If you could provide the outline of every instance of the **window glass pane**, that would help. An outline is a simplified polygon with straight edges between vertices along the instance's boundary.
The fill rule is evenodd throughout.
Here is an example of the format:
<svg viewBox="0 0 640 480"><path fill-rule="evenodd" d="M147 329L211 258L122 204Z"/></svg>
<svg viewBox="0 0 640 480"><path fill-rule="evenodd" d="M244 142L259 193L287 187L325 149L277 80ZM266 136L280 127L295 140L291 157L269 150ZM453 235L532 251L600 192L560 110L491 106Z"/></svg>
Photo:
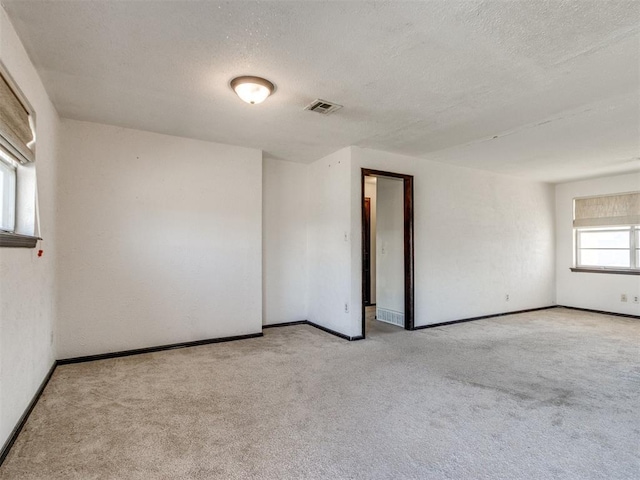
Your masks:
<svg viewBox="0 0 640 480"><path fill-rule="evenodd" d="M608 250L586 249L581 249L580 254L580 265L583 266L610 267L623 267L630 268L630 250Z"/></svg>
<svg viewBox="0 0 640 480"><path fill-rule="evenodd" d="M629 230L620 230L618 231L580 231L580 248L629 248L630 238Z"/></svg>
<svg viewBox="0 0 640 480"><path fill-rule="evenodd" d="M16 173L14 168L1 161L0 162L0 229L4 230L13 231L15 227L15 193Z"/></svg>

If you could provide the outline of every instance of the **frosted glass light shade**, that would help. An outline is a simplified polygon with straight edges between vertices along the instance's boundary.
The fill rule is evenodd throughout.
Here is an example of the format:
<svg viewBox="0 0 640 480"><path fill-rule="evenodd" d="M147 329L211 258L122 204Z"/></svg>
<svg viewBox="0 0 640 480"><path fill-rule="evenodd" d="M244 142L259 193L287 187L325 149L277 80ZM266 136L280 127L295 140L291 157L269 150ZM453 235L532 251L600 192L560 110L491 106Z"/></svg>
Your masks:
<svg viewBox="0 0 640 480"><path fill-rule="evenodd" d="M248 76L234 78L229 85L244 102L251 104L258 104L263 102L274 91L275 87L272 83L267 80L260 77Z"/></svg>

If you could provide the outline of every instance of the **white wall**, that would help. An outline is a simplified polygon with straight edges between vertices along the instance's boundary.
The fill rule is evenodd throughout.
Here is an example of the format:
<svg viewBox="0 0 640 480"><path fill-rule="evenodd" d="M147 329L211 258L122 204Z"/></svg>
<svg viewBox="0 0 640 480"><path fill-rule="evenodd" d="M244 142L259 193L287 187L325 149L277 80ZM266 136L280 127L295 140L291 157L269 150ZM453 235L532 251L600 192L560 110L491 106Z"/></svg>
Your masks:
<svg viewBox="0 0 640 480"><path fill-rule="evenodd" d="M306 320L308 315L307 302L307 224L309 191L307 165L271 159L264 159L263 164L263 324L270 324Z"/></svg>
<svg viewBox="0 0 640 480"><path fill-rule="evenodd" d="M38 76L4 11L0 7L0 59L36 112L37 154L36 164L41 224L41 235L44 239L36 249L0 248L0 448L4 443L25 410L55 360L54 323L55 298L54 291L56 249L56 175L57 141L59 120ZM37 257L38 248L45 252L42 257Z"/></svg>
<svg viewBox="0 0 640 480"><path fill-rule="evenodd" d="M311 164L308 168L308 175L313 188L309 190L308 246L309 250L309 279L308 283L309 309L308 320L347 335L360 335L350 328L351 314L344 311L346 303L349 312L361 310L361 303L351 305L351 267L352 223L350 207L351 184L350 149L345 148ZM358 182L358 205L361 205L361 188Z"/></svg>
<svg viewBox="0 0 640 480"><path fill-rule="evenodd" d="M357 286L361 283L360 261L360 201L360 168L367 168L414 175L415 265L415 326L504 312L547 306L555 304L554 188L550 185L487 172L356 147L352 147L351 167L352 253L351 283L352 303L360 302L361 293ZM354 335L359 334L361 327L361 312L354 308L349 324L344 326ZM504 301L508 293L511 301Z"/></svg>
<svg viewBox="0 0 640 480"><path fill-rule="evenodd" d="M377 177L365 177L365 197L370 198L370 281L371 287L370 298L370 302L374 305L376 302L376 295L377 255L376 257L377 239L376 235L377 227Z"/></svg>
<svg viewBox="0 0 640 480"><path fill-rule="evenodd" d="M628 314L640 315L640 305L632 302L632 295L640 295L640 277L629 275L571 272L570 269L573 265L573 198L585 196L628 192L640 190L640 173L628 174L556 185L556 244L557 260L556 264L557 292L557 303L561 305ZM628 303L620 302L622 292L628 295Z"/></svg>
<svg viewBox="0 0 640 480"><path fill-rule="evenodd" d="M414 175L415 255L415 326L498 313L555 305L555 196L553 186L492 173L356 147L349 147L310 165L309 173L314 182L313 194L310 199L309 242L309 319L346 335L357 336L361 334L362 317L361 310L361 167ZM344 303L349 305L349 315L344 312Z"/></svg>
<svg viewBox="0 0 640 480"><path fill-rule="evenodd" d="M404 187L403 180L379 177L377 181L377 197L378 201L377 220L377 257L378 261L377 278L377 309L389 310L395 313L404 314Z"/></svg>
<svg viewBox="0 0 640 480"><path fill-rule="evenodd" d="M261 332L262 298L262 156L261 151L72 120L62 120L59 183L59 273L58 278L59 358L72 357L189 341Z"/></svg>

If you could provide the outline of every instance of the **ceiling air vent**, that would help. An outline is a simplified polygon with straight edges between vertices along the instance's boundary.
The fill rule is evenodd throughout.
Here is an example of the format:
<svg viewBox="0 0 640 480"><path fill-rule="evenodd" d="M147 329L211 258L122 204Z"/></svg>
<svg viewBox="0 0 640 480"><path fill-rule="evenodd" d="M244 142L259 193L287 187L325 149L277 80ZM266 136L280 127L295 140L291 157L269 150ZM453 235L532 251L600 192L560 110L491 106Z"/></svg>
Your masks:
<svg viewBox="0 0 640 480"><path fill-rule="evenodd" d="M325 115L327 115L336 111L343 107L343 106L320 99L315 99L312 103L305 107L305 110L316 112Z"/></svg>

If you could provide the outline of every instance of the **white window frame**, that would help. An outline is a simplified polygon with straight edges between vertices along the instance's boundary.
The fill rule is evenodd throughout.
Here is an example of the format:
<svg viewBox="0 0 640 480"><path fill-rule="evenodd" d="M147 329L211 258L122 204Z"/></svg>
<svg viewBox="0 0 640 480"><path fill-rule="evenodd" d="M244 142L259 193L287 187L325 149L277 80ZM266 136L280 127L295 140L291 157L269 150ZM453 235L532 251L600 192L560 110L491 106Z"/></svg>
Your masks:
<svg viewBox="0 0 640 480"><path fill-rule="evenodd" d="M575 262L575 268L582 269L627 272L633 273L640 272L640 265L638 265L638 256L637 251L640 247L637 240L640 235L640 226L634 225L622 225L618 227L586 227L574 228ZM581 232L619 232L621 231L627 231L629 235L629 247L628 249L630 258L629 267L611 266L596 266L583 264L581 260ZM625 248L598 248L592 250L628 250Z"/></svg>
<svg viewBox="0 0 640 480"><path fill-rule="evenodd" d="M15 233L16 223L17 189L17 161L0 149L0 168L8 175L0 186L0 195L2 198L2 208L0 212L0 231L11 233Z"/></svg>

